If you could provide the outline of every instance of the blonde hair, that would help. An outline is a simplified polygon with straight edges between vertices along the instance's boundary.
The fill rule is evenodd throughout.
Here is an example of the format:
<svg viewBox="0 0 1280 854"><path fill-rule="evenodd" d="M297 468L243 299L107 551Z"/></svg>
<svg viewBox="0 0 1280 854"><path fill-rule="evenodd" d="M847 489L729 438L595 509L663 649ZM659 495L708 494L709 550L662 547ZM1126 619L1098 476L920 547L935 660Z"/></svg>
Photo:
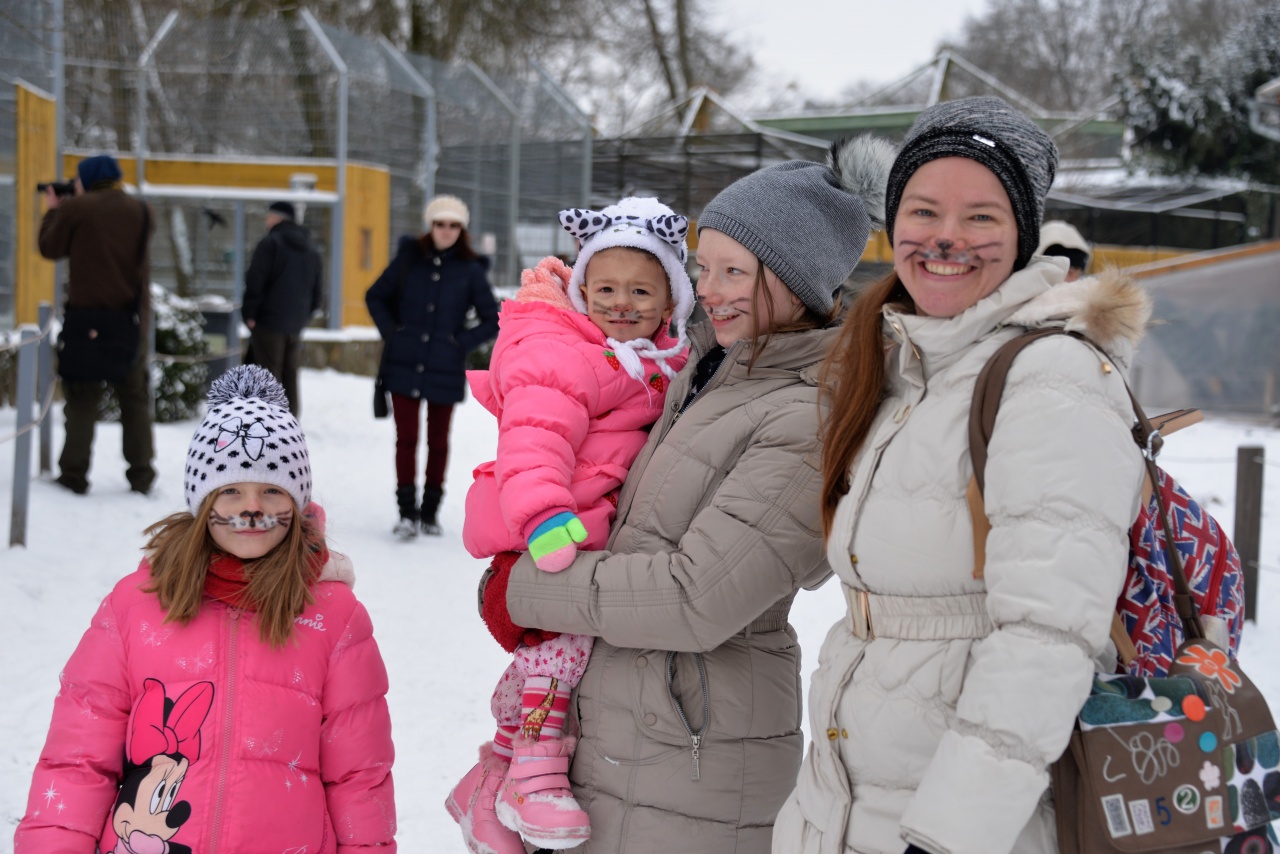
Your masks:
<svg viewBox="0 0 1280 854"><path fill-rule="evenodd" d="M143 590L156 593L166 614L165 621L188 625L197 617L204 603L205 583L211 562L224 553L215 544L208 530L208 516L218 492L214 491L205 497L195 515L185 511L172 514L147 528L144 532L149 538L145 548L149 555L151 580ZM313 599L309 584L314 580L313 558L325 547L323 534L294 506L295 524L291 525L283 541L263 557L244 563L246 579L245 598L257 615L262 641L280 648L292 637L295 619Z"/></svg>

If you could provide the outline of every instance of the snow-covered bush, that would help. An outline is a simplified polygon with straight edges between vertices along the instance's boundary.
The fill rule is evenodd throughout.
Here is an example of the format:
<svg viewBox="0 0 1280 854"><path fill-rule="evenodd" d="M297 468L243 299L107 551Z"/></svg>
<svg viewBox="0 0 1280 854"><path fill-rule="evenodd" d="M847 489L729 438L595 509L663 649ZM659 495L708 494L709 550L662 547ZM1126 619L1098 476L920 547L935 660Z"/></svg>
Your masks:
<svg viewBox="0 0 1280 854"><path fill-rule="evenodd" d="M153 314L157 355L202 356L211 351L204 337L204 316L196 302L176 296L159 285L152 283ZM169 361L159 357L152 367L152 380L156 396L155 418L159 423L166 423L190 418L201 412L208 384L208 362Z"/></svg>
<svg viewBox="0 0 1280 854"><path fill-rule="evenodd" d="M156 359L151 365L151 381L155 397L154 418L160 424L192 418L202 410L207 387L208 363L204 361L168 360L163 356L199 357L211 352L203 333L204 315L195 301L176 296L161 285L152 282L151 291ZM119 405L109 384L98 417L105 422L119 420Z"/></svg>

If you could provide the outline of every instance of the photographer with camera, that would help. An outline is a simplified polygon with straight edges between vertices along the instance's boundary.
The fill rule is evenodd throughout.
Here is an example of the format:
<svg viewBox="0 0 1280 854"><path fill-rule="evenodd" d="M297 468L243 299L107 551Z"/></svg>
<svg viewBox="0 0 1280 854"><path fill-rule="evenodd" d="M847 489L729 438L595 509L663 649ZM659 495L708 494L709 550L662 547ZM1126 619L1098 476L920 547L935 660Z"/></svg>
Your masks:
<svg viewBox="0 0 1280 854"><path fill-rule="evenodd" d="M79 495L87 492L93 440L104 382L112 385L120 406L126 474L132 491L147 494L154 480L152 420L146 345L151 323L148 245L154 226L148 205L122 191L120 166L112 156L98 155L83 160L78 166L74 196L61 197L58 184L41 185L47 208L41 224L38 243L41 255L49 260L70 259L62 328L58 343L58 372L62 380L66 433L56 482Z"/></svg>

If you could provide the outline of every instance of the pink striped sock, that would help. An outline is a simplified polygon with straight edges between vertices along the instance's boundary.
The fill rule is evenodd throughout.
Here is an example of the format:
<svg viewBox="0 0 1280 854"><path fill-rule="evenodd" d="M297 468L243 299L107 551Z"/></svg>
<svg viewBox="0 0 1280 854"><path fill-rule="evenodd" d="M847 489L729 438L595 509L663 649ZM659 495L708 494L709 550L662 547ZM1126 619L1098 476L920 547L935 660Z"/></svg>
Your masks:
<svg viewBox="0 0 1280 854"><path fill-rule="evenodd" d="M501 725L498 726L493 739L493 754L510 762L513 756L513 739L519 727Z"/></svg>
<svg viewBox="0 0 1280 854"><path fill-rule="evenodd" d="M570 689L554 677L542 676L531 676L526 679L522 699L522 716L524 720L521 730L526 737L540 740L558 738L562 735L569 706Z"/></svg>

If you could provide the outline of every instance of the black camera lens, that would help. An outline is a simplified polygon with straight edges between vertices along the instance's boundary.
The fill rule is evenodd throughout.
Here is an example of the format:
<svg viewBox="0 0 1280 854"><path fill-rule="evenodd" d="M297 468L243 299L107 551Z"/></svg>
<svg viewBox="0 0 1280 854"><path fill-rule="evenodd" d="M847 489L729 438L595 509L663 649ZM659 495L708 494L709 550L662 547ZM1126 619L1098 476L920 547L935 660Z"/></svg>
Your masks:
<svg viewBox="0 0 1280 854"><path fill-rule="evenodd" d="M68 181L66 182L43 182L37 184L37 192L44 193L47 189L52 189L57 196L61 197L72 196L75 192L75 186L74 181Z"/></svg>

